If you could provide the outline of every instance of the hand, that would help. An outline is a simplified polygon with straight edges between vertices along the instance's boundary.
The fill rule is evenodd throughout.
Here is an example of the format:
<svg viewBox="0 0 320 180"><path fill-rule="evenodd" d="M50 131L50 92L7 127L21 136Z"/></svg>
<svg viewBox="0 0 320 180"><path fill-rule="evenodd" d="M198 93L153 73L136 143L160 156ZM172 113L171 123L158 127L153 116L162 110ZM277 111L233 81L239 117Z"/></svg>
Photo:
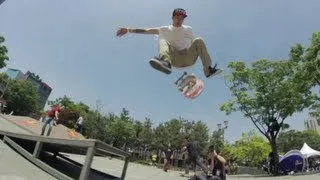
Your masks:
<svg viewBox="0 0 320 180"><path fill-rule="evenodd" d="M127 34L129 30L127 29L129 28L119 28L116 35L121 37L122 36L126 34L126 32Z"/></svg>

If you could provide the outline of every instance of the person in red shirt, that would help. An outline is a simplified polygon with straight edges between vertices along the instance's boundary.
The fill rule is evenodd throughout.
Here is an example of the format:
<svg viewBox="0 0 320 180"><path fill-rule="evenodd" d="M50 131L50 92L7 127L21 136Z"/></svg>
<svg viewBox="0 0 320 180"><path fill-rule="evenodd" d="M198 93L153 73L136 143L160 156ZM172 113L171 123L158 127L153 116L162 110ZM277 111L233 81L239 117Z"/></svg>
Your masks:
<svg viewBox="0 0 320 180"><path fill-rule="evenodd" d="M58 106L52 106L51 111L50 109L47 113L47 116L45 118L45 122L42 128L41 136L42 134L43 136L47 125L49 124L49 129L47 133L47 136L49 136L52 130L53 123L55 123L56 126L56 121L58 121L59 117L59 113L61 112L61 108Z"/></svg>

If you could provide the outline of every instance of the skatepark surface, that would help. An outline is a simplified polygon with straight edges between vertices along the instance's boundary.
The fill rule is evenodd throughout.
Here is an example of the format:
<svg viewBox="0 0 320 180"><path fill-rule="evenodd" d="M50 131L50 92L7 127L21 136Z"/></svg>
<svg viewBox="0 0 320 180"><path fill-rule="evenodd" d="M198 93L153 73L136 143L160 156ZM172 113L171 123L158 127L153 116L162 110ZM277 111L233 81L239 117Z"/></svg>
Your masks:
<svg viewBox="0 0 320 180"><path fill-rule="evenodd" d="M41 177L33 174L41 174L49 176L41 179L60 178L67 179L86 179L86 175L90 179L105 179L109 180L114 179L119 179L119 177L97 171L91 168L91 159L92 155L100 155L104 156L112 154L124 158L128 156L128 154L118 149L108 145L100 141L92 139L88 139L68 128L62 125L54 126L50 137L44 136L40 136L41 130L43 124L37 120L28 117L20 116L0 115L0 129L1 147L0 158L1 168L0 175L1 179L7 179L11 176L23 177L26 179L35 179L34 176ZM55 157L53 153L58 153L68 153L84 155L84 163L80 164L73 161L63 156L59 155ZM14 160L8 166L4 163L6 158ZM125 175L125 162L122 161L123 170L122 175ZM41 167L38 171L34 171L29 168L36 168ZM18 171L21 169L25 169L22 171ZM51 175L47 174L49 171ZM36 151L40 148L40 151ZM16 166L15 164L20 164Z"/></svg>
<svg viewBox="0 0 320 180"><path fill-rule="evenodd" d="M127 173L126 180L188 180L188 177L182 177L179 175L184 173L183 172L173 171L164 172L162 169L154 167L139 164L135 163L130 163L128 169ZM94 160L92 166L94 168L101 171L114 174L121 172L121 167L122 161L115 159L111 159L103 157L94 157ZM226 180L234 180L238 179L243 180L249 179L266 180L279 180L283 179L290 180L320 180L320 174L313 174L315 175L297 176L292 176L270 177L256 177L248 175L244 176L228 176ZM83 162L83 156L79 155L70 155L69 158L79 162Z"/></svg>
<svg viewBox="0 0 320 180"><path fill-rule="evenodd" d="M0 180L43 180L41 179L51 180L58 179L39 168L2 141L0 141ZM173 171L165 172L161 169L154 167L133 163L129 163L126 177L124 178L127 180L186 180L189 178L180 176L181 172ZM0 130L24 134L40 134L40 129L42 124L38 121L30 118L13 116L12 117L0 115ZM108 157L94 156L91 168L103 172L103 173L121 176L124 161L113 158L114 159L109 159ZM72 174L79 174L79 165L71 166L62 159L58 157L54 159L48 155L43 155L43 161L51 163L51 166L64 172L72 177ZM277 179L299 180L297 179L306 180L320 180L320 174L313 174L315 175L293 176L271 177L231 176L228 176L227 179L257 179L264 180L268 179L270 180ZM76 136L68 133L68 129L59 125L54 127L52 135L57 138L70 139L76 139L83 140L83 136ZM85 155L77 154L63 153L61 154L78 163L83 164L85 160ZM112 179L102 175L96 171L92 171L87 179Z"/></svg>
<svg viewBox="0 0 320 180"><path fill-rule="evenodd" d="M40 135L43 123L37 120L33 119L29 117L23 116L17 116L3 115L5 118L18 126L31 133L35 134ZM50 137L52 137L62 139L68 139L81 140L85 140L86 138L81 135L82 134L77 133L62 125L57 124L59 125L55 126L54 126L50 135ZM47 126L47 130L48 128L50 126Z"/></svg>

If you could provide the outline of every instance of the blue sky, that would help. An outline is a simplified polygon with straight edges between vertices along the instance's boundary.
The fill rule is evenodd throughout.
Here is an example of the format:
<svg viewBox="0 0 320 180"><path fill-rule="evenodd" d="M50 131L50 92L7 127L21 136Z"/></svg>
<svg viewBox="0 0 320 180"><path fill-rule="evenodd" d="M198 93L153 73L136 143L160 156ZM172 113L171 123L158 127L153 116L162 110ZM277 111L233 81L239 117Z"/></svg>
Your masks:
<svg viewBox="0 0 320 180"><path fill-rule="evenodd" d="M173 85L174 80L180 75L182 71L175 71L168 76L154 70L148 65L149 58L158 54L158 44L154 36L146 35L131 35L120 38L114 36L118 27L153 27L171 24L171 11L177 7L185 8L189 16L184 23L192 26L195 35L204 38L213 61L218 63L220 67L225 69L228 62L235 60L243 60L249 63L255 60L263 58L274 59L284 59L288 57L290 46L298 42L307 45L312 32L320 30L320 22L317 15L320 8L320 0L303 1L299 0L271 0L267 1L249 0L204 0L200 1L188 0L164 0L160 1L140 0L74 0L62 1L40 0L8 0L0 6L0 33L5 36L9 51L10 61L7 67L20 69L25 72L29 70L37 74L54 89L50 97L51 100L64 95L72 97L76 101L82 101L94 107L97 99L102 99L103 112L112 112L119 113L122 107L128 108L134 118L143 120L145 116L149 117L156 123L162 122L175 117L181 116L188 119L204 120L212 131L216 128L216 124L229 119L229 127L226 133L226 138L232 141L239 138L240 134L254 128L251 122L243 117L241 113L235 113L229 116L219 111L219 106L232 97L222 78L205 79L202 70L200 59L195 66L189 69L197 74L204 80L205 90L202 95L193 101L183 98ZM307 112L294 115L288 122L296 129L303 129L303 120L307 118Z"/></svg>

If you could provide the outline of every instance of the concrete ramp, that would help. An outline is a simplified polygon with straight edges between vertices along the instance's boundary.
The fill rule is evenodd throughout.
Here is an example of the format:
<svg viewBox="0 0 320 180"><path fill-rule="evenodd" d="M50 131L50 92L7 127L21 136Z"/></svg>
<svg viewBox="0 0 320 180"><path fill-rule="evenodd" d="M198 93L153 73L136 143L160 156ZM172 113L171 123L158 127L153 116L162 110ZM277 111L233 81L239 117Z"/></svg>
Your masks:
<svg viewBox="0 0 320 180"><path fill-rule="evenodd" d="M42 123L38 120L29 117L23 116L17 116L3 115L4 118L8 120L33 134L35 134L40 135L43 123ZM54 125L51 133L50 136L51 137L63 139L69 139L82 140L87 139L80 134L64 126L59 124L60 125L55 126ZM47 128L48 130L48 125Z"/></svg>
<svg viewBox="0 0 320 180"><path fill-rule="evenodd" d="M35 165L32 164L22 156L3 142L1 140L0 143L0 180L30 180L35 179L52 180L56 180L58 179L47 173Z"/></svg>
<svg viewBox="0 0 320 180"><path fill-rule="evenodd" d="M121 150L111 146L101 141L93 139L85 139L82 135L75 132L62 125L54 126L51 137L39 135L43 124L36 120L28 117L18 116L0 115L0 138L7 144L18 152L28 160L57 179L66 179L64 180L77 179L83 180L90 179L110 179L120 179L124 180L129 162L129 154ZM124 161L123 170L120 177L115 176L100 172L91 168L94 155L104 156L113 155L121 157ZM60 154L61 153L80 154L85 156L85 160L83 164L80 164Z"/></svg>

